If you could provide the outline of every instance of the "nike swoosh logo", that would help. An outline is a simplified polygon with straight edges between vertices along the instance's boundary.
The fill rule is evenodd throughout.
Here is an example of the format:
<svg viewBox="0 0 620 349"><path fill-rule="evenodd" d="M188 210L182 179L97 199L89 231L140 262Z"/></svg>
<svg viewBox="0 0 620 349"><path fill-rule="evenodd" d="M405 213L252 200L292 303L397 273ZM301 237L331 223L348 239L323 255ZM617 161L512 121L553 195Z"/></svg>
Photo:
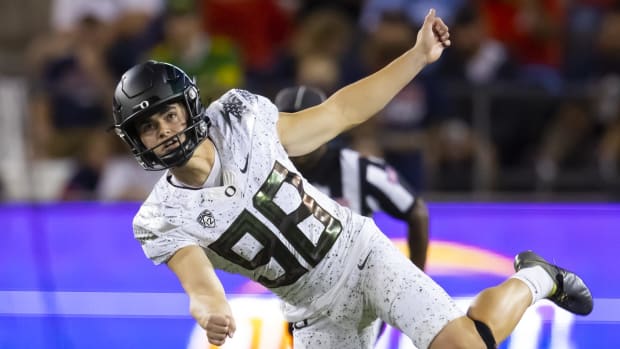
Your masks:
<svg viewBox="0 0 620 349"><path fill-rule="evenodd" d="M363 261L359 264L357 266L359 270L363 270L368 260L370 255L371 255L372 251L370 251Z"/></svg>
<svg viewBox="0 0 620 349"><path fill-rule="evenodd" d="M244 175L247 171L248 166L249 154L247 154L245 159L245 163L243 168L240 168L241 173L244 173Z"/></svg>

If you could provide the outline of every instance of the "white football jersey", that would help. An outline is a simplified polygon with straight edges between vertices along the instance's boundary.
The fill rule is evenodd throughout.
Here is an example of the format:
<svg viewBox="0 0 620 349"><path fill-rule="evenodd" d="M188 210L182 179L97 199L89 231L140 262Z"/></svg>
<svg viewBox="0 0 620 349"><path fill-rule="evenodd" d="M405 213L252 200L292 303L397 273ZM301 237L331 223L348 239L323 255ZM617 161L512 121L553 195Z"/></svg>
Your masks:
<svg viewBox="0 0 620 349"><path fill-rule="evenodd" d="M207 114L212 123L208 136L215 145L221 162L223 186L198 189L181 188L172 184L168 172L160 179L134 219L134 235L141 243L145 254L157 264L165 262L180 248L190 245L197 245L202 247L215 268L244 275L266 286L292 306L285 314L290 321L296 321L326 307L344 281L346 272L355 266L358 258L368 245L369 237L359 232L367 219L351 212L309 184L294 167L279 140L276 128L279 113L275 106L267 99L242 90L231 90L208 107Z"/></svg>

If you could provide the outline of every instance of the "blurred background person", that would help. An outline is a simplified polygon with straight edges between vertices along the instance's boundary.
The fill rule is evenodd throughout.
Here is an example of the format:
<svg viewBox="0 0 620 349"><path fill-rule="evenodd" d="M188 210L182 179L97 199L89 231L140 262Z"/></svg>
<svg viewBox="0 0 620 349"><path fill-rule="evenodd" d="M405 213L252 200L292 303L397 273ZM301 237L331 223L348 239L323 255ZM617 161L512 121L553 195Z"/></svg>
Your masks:
<svg viewBox="0 0 620 349"><path fill-rule="evenodd" d="M104 133L94 133L86 144L75 155L76 165L64 186L60 199L70 201L91 201L99 199L97 195L97 189L99 185L101 174L107 165L109 159L111 150L108 135Z"/></svg>
<svg viewBox="0 0 620 349"><path fill-rule="evenodd" d="M342 11L333 7L315 8L315 9L306 13L300 13L297 24L294 28L292 36L279 56L273 74L276 83L271 83L262 87L267 87L266 95L273 96L282 88L298 84L306 84L318 87L327 93L333 92L348 82L354 80L359 76L358 63L354 43L356 31L355 23Z"/></svg>
<svg viewBox="0 0 620 349"><path fill-rule="evenodd" d="M490 112L494 115L498 115L496 122L488 122L487 129L480 129L486 126L476 118L474 101L476 97L475 91L483 91L499 84L516 83L519 67L507 48L500 42L489 36L486 26L478 8L472 3L460 8L455 15L452 30L453 49L448 52L437 68L436 74L446 94L450 118L446 118L438 129L432 147L440 150L433 153L437 156L432 160L435 176L446 176L442 183L458 183L463 188L491 189L497 181L498 166L509 163L513 156L504 152L510 151L515 138L521 137L523 133L515 132L516 128L522 121L524 116L515 112L515 103L503 98L493 98L490 104Z"/></svg>
<svg viewBox="0 0 620 349"><path fill-rule="evenodd" d="M440 61L404 90L374 121L338 138L341 143L366 155L384 156L417 189L441 195L454 193L471 199L479 194L582 194L593 198L612 194L617 180L617 122L613 112L615 84L613 74L615 32L613 16L616 0L473 1L453 0L410 2L400 0L360 1L152 0L52 1L46 4L10 1L4 4L1 60L6 75L0 77L0 97L4 106L2 129L15 129L16 122L22 131L8 133L7 144L22 144L27 154L18 156L18 148L6 156L3 165L7 194L45 198L63 197L64 187L70 187L86 164L84 155L96 137L89 136L106 128L101 116L109 113L104 104L110 81L138 62L150 58L172 61L200 79L202 95L216 96L229 86L242 86L272 97L284 86L303 84L317 86L329 93L371 71L415 39L409 28L419 20L417 8L433 3L453 27L453 46ZM111 167L121 166L125 152L111 136L107 161L100 166L99 179ZM22 10L39 19L34 23L17 23ZM12 115L24 115L25 123L10 119ZM29 180L44 174L47 181ZM19 95L26 95L26 103L19 102Z"/></svg>
<svg viewBox="0 0 620 349"><path fill-rule="evenodd" d="M29 94L29 137L29 157L38 167L36 174L54 170L61 175L32 181L48 185L51 195L64 199L94 199L93 195L85 194L95 185L96 175L93 171L97 171L101 166L90 163L89 148L101 149L100 135L105 130L112 80L105 62L105 52L113 39L109 25L105 18L95 12L85 9L77 19L74 25L66 29L53 31L35 38L29 48L29 65L31 87ZM108 152L101 152L101 161L105 162ZM115 142L111 137L109 142ZM111 145L102 145L106 148Z"/></svg>
<svg viewBox="0 0 620 349"><path fill-rule="evenodd" d="M545 133L541 142L536 164L536 171L540 186L545 189L562 189L566 182L562 183L563 174L572 173L576 176L587 176L601 178L603 184L602 188L606 188L605 184L616 187L618 183L618 171L620 126L620 41L616 38L620 37L620 7L615 7L602 15L598 31L594 33L592 62L588 67L588 72L581 80L586 89L577 94L571 93L566 96L551 121L546 124ZM596 190L596 186L585 189Z"/></svg>
<svg viewBox="0 0 620 349"><path fill-rule="evenodd" d="M453 23L454 17L459 8L469 2L466 0L420 0L416 1L402 0L367 0L363 2L360 17L360 24L364 31L372 32L377 29L384 13L388 12L393 13L399 13L405 17L408 22L415 23L422 23L426 9L433 7L440 13L445 15L444 20L449 27Z"/></svg>
<svg viewBox="0 0 620 349"><path fill-rule="evenodd" d="M217 37L226 37L236 43L240 50L242 58L242 64L245 68L246 88L259 92L265 91L262 85L269 85L271 75L281 52L292 34L293 25L292 20L293 14L288 11L281 1L271 0L201 0L199 5L202 12L203 30Z"/></svg>
<svg viewBox="0 0 620 349"><path fill-rule="evenodd" d="M406 183L401 175L382 159L364 156L353 150L332 143L321 146L311 153L298 157L290 157L294 164L311 183L341 204L350 208L355 212L371 217L376 212L383 212L407 224L407 241L409 249L409 257L414 264L423 270L425 266L429 239L429 222L428 209L422 198ZM288 87L277 93L274 102L280 112L296 112L322 103L326 97L322 90L309 86Z"/></svg>
<svg viewBox="0 0 620 349"><path fill-rule="evenodd" d="M183 69L198 81L201 94L207 100L217 98L224 92L234 87L244 86L245 74L245 68L243 64L243 58L236 44L226 36L210 34L204 30L200 10L196 1L188 0L170 0L168 4L163 19L163 39L147 54L147 58L162 61L166 61L176 65Z"/></svg>
<svg viewBox="0 0 620 349"><path fill-rule="evenodd" d="M35 41L31 49L31 70L33 74L34 86L32 93L31 106L33 151L35 157L66 157L74 154L85 145L92 133L97 132L104 126L108 108L105 106L111 97L109 91L112 81L103 59L105 50L110 42L109 27L93 14L85 13L79 20L75 28L64 32L54 32Z"/></svg>
<svg viewBox="0 0 620 349"><path fill-rule="evenodd" d="M57 0L52 3L50 10L52 30L47 33L41 33L32 40L27 51L27 63L29 74L28 119L32 126L29 130L29 145L31 161L37 169L32 176L45 172L56 173L41 180L34 178L32 182L46 184L36 187L51 196L64 199L95 199L97 181L106 164L109 157L124 152L115 138L103 136L108 126L106 119L109 113L110 88L116 79L116 68L124 70L124 64L133 64L149 45L119 45L131 31L138 38L132 44L150 36L150 23L156 19L162 2L157 0L140 2L134 1L104 1L96 3L88 1L68 2L64 0ZM98 152L99 159L94 159L93 151ZM132 50L118 49L122 47L132 47Z"/></svg>
<svg viewBox="0 0 620 349"><path fill-rule="evenodd" d="M383 157L403 175L405 180L419 190L425 190L433 179L426 176L426 155L434 150L427 147L429 139L428 133L445 115L443 97L437 87L432 65L410 83L373 119L350 132L352 147L363 154ZM361 49L363 68L366 72L375 71L405 51L410 43L416 41L416 33L411 22L400 13L387 12L382 15L375 30L368 33L368 37Z"/></svg>
<svg viewBox="0 0 620 349"><path fill-rule="evenodd" d="M161 178L161 173L149 171L144 171L140 166L136 166L135 160L130 156L126 156L118 155L110 158L100 170L96 185L93 189L96 200L109 201L137 201L144 200L151 191L155 184Z"/></svg>
<svg viewBox="0 0 620 349"><path fill-rule="evenodd" d="M556 92L561 88L562 80L560 72L562 63L562 54L564 47L563 29L566 23L566 6L564 0L479 0L479 9L485 21L491 37L504 43L510 52L522 67L521 72L522 77L551 91Z"/></svg>

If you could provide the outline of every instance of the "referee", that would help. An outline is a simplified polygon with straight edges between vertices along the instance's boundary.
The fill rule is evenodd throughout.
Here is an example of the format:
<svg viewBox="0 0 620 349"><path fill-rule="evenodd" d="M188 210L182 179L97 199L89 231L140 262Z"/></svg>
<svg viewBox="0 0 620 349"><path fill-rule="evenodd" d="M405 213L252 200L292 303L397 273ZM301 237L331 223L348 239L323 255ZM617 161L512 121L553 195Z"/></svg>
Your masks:
<svg viewBox="0 0 620 349"><path fill-rule="evenodd" d="M370 216L377 211L382 211L397 219L406 222L408 229L407 241L412 262L422 270L425 266L428 244L428 227L429 223L428 210L425 203L390 165L380 158L364 156L353 150L329 143L306 155L290 158L296 166L311 183L338 202L363 215ZM306 86L286 88L280 91L275 98L275 104L281 112L294 112L320 104L326 98L324 93L318 89Z"/></svg>

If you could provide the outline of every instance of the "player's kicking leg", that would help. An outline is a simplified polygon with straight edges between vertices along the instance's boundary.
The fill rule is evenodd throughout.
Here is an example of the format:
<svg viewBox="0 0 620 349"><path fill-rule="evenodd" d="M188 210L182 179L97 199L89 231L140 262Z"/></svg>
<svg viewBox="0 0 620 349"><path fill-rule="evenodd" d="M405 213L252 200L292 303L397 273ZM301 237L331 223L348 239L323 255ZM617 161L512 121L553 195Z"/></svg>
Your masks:
<svg viewBox="0 0 620 349"><path fill-rule="evenodd" d="M592 311L593 301L590 291L583 281L575 274L560 267L549 263L533 252L529 251L516 255L514 265L517 273L500 285L482 291L476 298L469 309L466 317L462 317L452 321L442 329L432 342L430 348L496 348L496 344L507 338L514 329L528 307L540 299L547 298L559 306L573 313L580 315L587 315ZM471 337L477 333L480 338Z"/></svg>

